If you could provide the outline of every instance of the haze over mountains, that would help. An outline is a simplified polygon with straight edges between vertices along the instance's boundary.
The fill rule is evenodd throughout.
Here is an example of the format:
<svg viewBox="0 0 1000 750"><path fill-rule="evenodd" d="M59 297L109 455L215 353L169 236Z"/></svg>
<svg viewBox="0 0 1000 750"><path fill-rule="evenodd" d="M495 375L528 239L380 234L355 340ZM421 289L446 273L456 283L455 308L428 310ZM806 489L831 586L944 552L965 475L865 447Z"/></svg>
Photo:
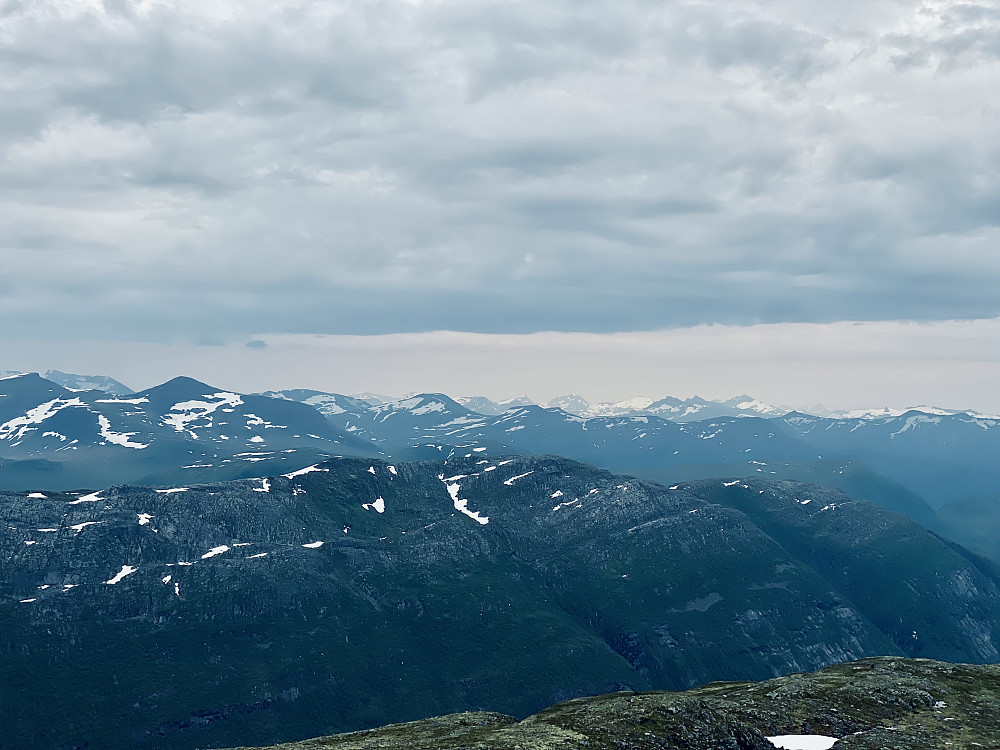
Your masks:
<svg viewBox="0 0 1000 750"><path fill-rule="evenodd" d="M857 418L895 417L914 411L934 415L949 415L966 414L977 417L997 418L971 409L953 409L927 405L916 405L904 408L892 407L862 408L831 410L821 404L797 408L766 403L745 394L724 400L707 399L697 396L683 399L670 396L659 398L638 396L622 400L591 403L578 394L568 394L540 403L525 395L503 400L494 400L484 395L455 397L455 401L472 411L490 416L496 416L512 408L537 405L547 408L557 408L580 417L655 415L682 422L721 416L780 416L795 411L821 417L850 419ZM132 389L111 377L103 375L83 375L47 370L42 377L72 390L102 390L119 396L134 393ZM307 391L312 394L347 398L377 406L419 395L414 393L399 397L367 392L347 395L331 394L321 391ZM0 378L26 374L20 370L0 371ZM283 394L287 391L264 391L263 395ZM287 393L304 393L309 389L290 389Z"/></svg>
<svg viewBox="0 0 1000 750"><path fill-rule="evenodd" d="M240 395L183 377L138 393L110 394L125 387L110 378L57 374L63 381L107 390L73 390L32 373L0 379L0 486L15 489L68 489L122 483L191 483L283 473L338 455L389 457L395 460L440 459L482 448L490 454L554 454L665 482L713 477L758 475L817 482L857 494L954 537L995 558L1000 554L984 529L1000 528L1000 513L989 499L1000 485L1000 470L992 459L1000 449L1000 420L970 413L931 408L822 417L795 412L770 417L760 415L775 409L742 396L727 404L696 399L620 402L614 416L583 416L558 408L524 404L490 416L481 400L462 404L443 394L422 394L394 400L355 397L302 389ZM737 412L703 419L690 419L695 408ZM582 409L583 400L561 399L565 406Z"/></svg>
<svg viewBox="0 0 1000 750"><path fill-rule="evenodd" d="M33 373L0 378L0 484L5 517L0 550L7 562L0 588L0 648L11 657L0 666L0 699L22 718L7 732L15 746L192 747L259 744L475 708L525 715L561 698L620 689L686 688L712 679L760 679L872 655L925 656L967 663L1000 659L1000 554L990 533L1000 518L989 492L999 481L1000 420L936 409L829 417L777 410L742 396L727 403L693 399L640 400L593 407L568 396L556 406L459 400L433 393L388 400L299 389L243 395L182 376L135 394L113 379L57 373L64 385ZM80 698L69 675L116 688ZM67 707L56 722L45 718L47 695Z"/></svg>

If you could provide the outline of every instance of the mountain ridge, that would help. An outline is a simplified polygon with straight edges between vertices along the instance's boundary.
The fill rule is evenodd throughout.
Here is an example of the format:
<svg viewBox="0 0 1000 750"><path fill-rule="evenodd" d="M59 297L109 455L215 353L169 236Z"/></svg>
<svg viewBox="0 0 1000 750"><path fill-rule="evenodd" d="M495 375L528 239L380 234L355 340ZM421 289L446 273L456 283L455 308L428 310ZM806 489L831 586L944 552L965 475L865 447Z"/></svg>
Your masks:
<svg viewBox="0 0 1000 750"><path fill-rule="evenodd" d="M561 698L623 689L684 688L713 679L760 679L876 654L961 655L964 662L993 659L1000 639L1000 577L904 518L826 488L754 478L664 487L557 457L488 457L475 453L442 461L392 464L378 459L336 458L282 475L195 486L112 487L98 491L1 493L6 522L0 530L0 552L9 560L0 599L0 699L20 719L6 730L14 745L45 748L86 741L103 748L185 748L273 742L481 706L525 716ZM856 569L876 586L895 591L899 628L863 594L852 598L836 576L849 550L881 550L884 565ZM78 696L68 673L118 685L111 696ZM825 568L802 553L835 529L843 547L826 547ZM933 598L941 620L920 619ZM54 701L66 708L56 722L46 707ZM758 525L766 515L786 537Z"/></svg>
<svg viewBox="0 0 1000 750"><path fill-rule="evenodd" d="M488 712L463 713L275 746L275 750L371 750L376 747L386 750L442 750L460 747L470 750L507 750L571 748L595 750L772 750L776 747L830 747L858 750L938 750L944 746L997 748L996 728L1000 723L1000 667L976 667L921 659L875 658L828 667L808 674L794 674L760 683L714 683L681 693L620 693L562 702L524 719Z"/></svg>

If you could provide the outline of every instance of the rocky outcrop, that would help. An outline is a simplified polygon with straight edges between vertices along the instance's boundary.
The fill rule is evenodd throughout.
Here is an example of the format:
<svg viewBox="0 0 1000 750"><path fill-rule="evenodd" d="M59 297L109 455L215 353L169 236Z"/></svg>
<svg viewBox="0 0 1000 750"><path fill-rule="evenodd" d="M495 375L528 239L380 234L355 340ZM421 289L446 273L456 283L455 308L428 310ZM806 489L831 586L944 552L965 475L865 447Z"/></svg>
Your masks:
<svg viewBox="0 0 1000 750"><path fill-rule="evenodd" d="M938 750L942 748L1000 748L1000 667L959 665L927 660L877 658L838 665L809 674L796 674L759 683L721 683L681 693L623 693L567 701L520 721L508 716L485 713L465 713L277 746L274 750L442 750L462 747L468 750L563 750L773 750L781 737L790 746L794 737L835 740L834 750Z"/></svg>

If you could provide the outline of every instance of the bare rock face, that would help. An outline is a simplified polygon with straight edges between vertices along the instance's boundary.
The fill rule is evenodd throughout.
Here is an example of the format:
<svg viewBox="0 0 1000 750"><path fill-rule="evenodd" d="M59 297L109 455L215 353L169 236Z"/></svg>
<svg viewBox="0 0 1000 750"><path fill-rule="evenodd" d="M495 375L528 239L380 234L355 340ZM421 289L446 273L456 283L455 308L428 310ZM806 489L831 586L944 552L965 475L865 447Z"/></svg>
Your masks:
<svg viewBox="0 0 1000 750"><path fill-rule="evenodd" d="M1 494L0 553L6 561L0 587L0 698L7 716L3 741L15 747L185 748L264 744L461 711L489 710L525 717L556 701L620 690L684 689L713 680L760 680L869 656L924 656L974 662L992 661L1000 638L1000 583L992 567L900 516L820 487L764 480L708 481L664 487L555 457L486 458L476 452L459 459L396 465L373 459L339 459L275 476L209 484L53 492L37 490ZM736 711L718 712L709 691L687 706L676 742L715 742L711 747L760 748L759 728ZM583 730L537 718L538 731L587 735ZM774 730L794 728L791 716Z"/></svg>

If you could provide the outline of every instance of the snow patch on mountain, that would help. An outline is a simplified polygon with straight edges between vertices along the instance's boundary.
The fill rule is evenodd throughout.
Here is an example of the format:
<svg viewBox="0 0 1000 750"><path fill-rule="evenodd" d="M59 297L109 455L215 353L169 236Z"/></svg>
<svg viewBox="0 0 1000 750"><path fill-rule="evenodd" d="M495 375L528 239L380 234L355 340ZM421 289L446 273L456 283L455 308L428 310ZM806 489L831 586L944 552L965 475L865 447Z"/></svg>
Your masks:
<svg viewBox="0 0 1000 750"><path fill-rule="evenodd" d="M110 420L102 414L98 414L98 419L101 437L106 441L124 447L136 449L144 449L149 447L149 444L134 442L129 439L137 432L123 433L112 431Z"/></svg>
<svg viewBox="0 0 1000 750"><path fill-rule="evenodd" d="M73 501L68 502L69 505L75 505L83 503L103 501L105 499L100 495L100 491L92 493L80 497Z"/></svg>
<svg viewBox="0 0 1000 750"><path fill-rule="evenodd" d="M14 418L0 425L0 439L21 440L34 426L42 423L66 408L88 408L79 398L75 397L71 399L53 399L28 410L23 416Z"/></svg>
<svg viewBox="0 0 1000 750"><path fill-rule="evenodd" d="M115 585L128 576L136 572L139 568L127 565L123 565L120 571L112 578L104 582L107 585Z"/></svg>
<svg viewBox="0 0 1000 750"><path fill-rule="evenodd" d="M937 424L941 422L941 418L922 415L914 415L907 418L903 427L896 431L890 434L890 438L894 438L903 433L915 428L918 424Z"/></svg>
<svg viewBox="0 0 1000 750"><path fill-rule="evenodd" d="M489 518L481 515L478 511L471 511L468 507L468 500L459 497L461 487L459 483L455 480L463 478L467 475L459 475L446 479L441 474L439 477L445 484L447 491L453 502L455 509L476 521L481 525L485 525L489 523Z"/></svg>
<svg viewBox="0 0 1000 750"><path fill-rule="evenodd" d="M385 512L385 500L380 496L371 503L366 503L362 504L362 507L367 510L374 510L381 515Z"/></svg>
<svg viewBox="0 0 1000 750"><path fill-rule="evenodd" d="M780 735L765 738L776 748L783 750L828 750L834 746L837 742L838 738L821 735Z"/></svg>
<svg viewBox="0 0 1000 750"><path fill-rule="evenodd" d="M321 468L316 465L312 465L299 470L284 474L283 477L290 479L310 473L315 472L327 472L330 470L326 468Z"/></svg>
<svg viewBox="0 0 1000 750"><path fill-rule="evenodd" d="M504 484L508 486L512 486L514 482L533 473L533 470L510 478L504 481Z"/></svg>
<svg viewBox="0 0 1000 750"><path fill-rule="evenodd" d="M218 409L226 406L234 408L244 403L238 394L226 392L219 392L214 394L204 395L204 399L216 399L211 401L191 400L174 404L167 415L163 417L163 423L172 427L179 432L186 432L195 438L199 437L188 426L199 420L207 418Z"/></svg>

